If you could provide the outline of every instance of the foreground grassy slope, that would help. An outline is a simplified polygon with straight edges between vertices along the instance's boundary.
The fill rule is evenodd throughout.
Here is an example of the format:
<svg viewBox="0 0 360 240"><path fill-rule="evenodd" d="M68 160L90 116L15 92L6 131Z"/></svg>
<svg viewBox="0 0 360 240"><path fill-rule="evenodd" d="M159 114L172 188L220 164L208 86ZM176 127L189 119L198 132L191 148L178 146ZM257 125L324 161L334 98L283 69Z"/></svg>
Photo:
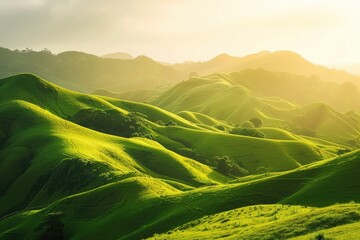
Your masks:
<svg viewBox="0 0 360 240"><path fill-rule="evenodd" d="M355 239L359 237L360 231L354 227L359 225L360 215L359 204L344 204L342 205L336 205L324 208L305 207L301 206L275 205L258 205L236 209L204 217L182 225L166 233L160 235L156 235L149 239L249 239L259 240L266 239L288 239L296 236L300 236L293 239L314 239L320 233L316 233L318 229L321 229L321 233L325 232L325 236L333 239L334 235L340 235L334 233L334 227L338 231L343 228L353 227L353 231L347 236L342 232L340 236L350 239Z"/></svg>
<svg viewBox="0 0 360 240"><path fill-rule="evenodd" d="M39 211L25 211L9 217L3 220L0 231L4 237L15 236L19 238L30 239L40 233L36 231L50 212L62 212L62 220L66 236L75 239L86 239L96 236L105 239L139 239L150 236L156 233L166 232L193 220L209 215L251 205L282 203L286 204L307 205L319 207L331 205L335 203L347 203L353 200L359 201L358 189L359 185L358 171L360 162L359 151L336 159L325 161L293 171L285 173L246 178L237 183L201 188L194 190L182 192L160 183L158 179L148 178L130 177L92 190L70 196L60 200ZM289 236L295 236L359 220L358 205L351 206L316 209L307 210L301 207L283 207L279 206L271 207L254 207L253 211L247 211L254 216L259 216L259 219L250 218L250 221L259 222L269 219L276 222L265 224L259 224L254 231L246 232L251 236L259 238L268 234L275 237L268 239L278 239L279 234L288 232ZM235 227L229 226L233 234L246 229ZM273 213L279 209L279 220L274 219ZM260 208L269 209L268 213L260 213ZM213 222L198 227L203 230ZM309 218L314 221L303 222ZM219 228L217 234L223 233Z"/></svg>

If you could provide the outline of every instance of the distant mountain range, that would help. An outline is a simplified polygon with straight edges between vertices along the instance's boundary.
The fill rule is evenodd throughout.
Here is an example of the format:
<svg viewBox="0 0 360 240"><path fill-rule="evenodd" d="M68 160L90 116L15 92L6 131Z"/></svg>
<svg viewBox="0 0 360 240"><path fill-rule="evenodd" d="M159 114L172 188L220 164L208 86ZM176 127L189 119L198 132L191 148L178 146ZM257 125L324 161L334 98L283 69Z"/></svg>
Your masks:
<svg viewBox="0 0 360 240"><path fill-rule="evenodd" d="M265 51L243 57L237 57L224 54L219 55L208 61L202 62L187 62L180 64L165 64L157 62L146 56L139 56L135 58L126 53L114 53L100 57L80 52L66 52L55 55L48 51L35 52L30 50L22 51L13 51L0 47L0 78L26 72L34 73L49 80L54 83L67 88L87 93L92 93L103 88L102 94L113 96L120 93L123 98L131 100L148 101L182 81L195 76L204 76L215 73L223 73L235 75L240 71L247 69L262 69L268 72L277 72L269 79L269 74L252 76L253 81L259 81L262 77L263 84L257 87L267 86L268 91L280 89L279 94L285 95L289 92L287 87L292 88L291 92L296 94L288 100L304 104L314 101L322 101L324 97L328 103L344 111L353 110L350 98L358 103L357 89L360 85L360 76L352 75L342 70L336 70L313 64L294 52L286 51L279 51L273 52ZM300 76L296 79L302 78L301 83L307 82L307 90L312 82L316 83L320 82L327 83L327 87L319 89L322 93L311 90L311 97L293 99L300 94L294 93L308 94L303 89L301 84L297 83L298 89L294 89L294 75ZM346 91L351 95L347 95L345 100L338 97L338 91ZM272 88L273 84L266 84L265 82L274 80L279 88ZM250 86L251 82L246 82L245 86ZM338 83L344 83L337 89ZM276 82L275 78L282 78ZM317 94L323 98L313 96Z"/></svg>
<svg viewBox="0 0 360 240"><path fill-rule="evenodd" d="M325 81L332 82L343 82L347 81L358 84L360 81L360 77L352 75L342 70L337 70L314 64L308 61L296 53L289 51L276 51L274 52L264 51L258 53L249 55L244 57L237 57L224 54L219 55L208 61L204 62L189 62L173 65L177 70L189 73L193 72L202 75L206 75L214 73L227 73L234 72L246 69L256 69L261 68L265 70L279 72L285 72L299 75L310 76L315 75Z"/></svg>
<svg viewBox="0 0 360 240"><path fill-rule="evenodd" d="M134 59L127 60L103 58L80 52L66 52L54 55L46 51L37 52L33 51L13 51L4 48L0 48L0 77L4 77L19 73L30 72L48 79L52 82L71 89L89 93L101 89L107 89L116 92L124 92L142 89L162 89L167 88L178 82L187 78L187 74L181 72L171 67L163 65L145 56L139 56Z"/></svg>

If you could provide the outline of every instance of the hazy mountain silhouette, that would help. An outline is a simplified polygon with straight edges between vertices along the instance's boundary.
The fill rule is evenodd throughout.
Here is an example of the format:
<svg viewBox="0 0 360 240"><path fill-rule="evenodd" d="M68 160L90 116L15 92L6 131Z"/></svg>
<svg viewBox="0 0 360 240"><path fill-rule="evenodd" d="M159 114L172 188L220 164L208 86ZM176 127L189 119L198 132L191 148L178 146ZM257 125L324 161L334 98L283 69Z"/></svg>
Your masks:
<svg viewBox="0 0 360 240"><path fill-rule="evenodd" d="M125 60L130 59L134 59L134 58L131 54L123 52L115 52L117 53L112 53L101 56L101 57L105 58L120 59Z"/></svg>
<svg viewBox="0 0 360 240"><path fill-rule="evenodd" d="M165 66L155 61L148 57L142 56L129 60L102 58L87 53L71 51L62 53L55 55L50 52L46 51L37 52L29 50L21 51L13 51L4 48L0 48L0 77L6 77L18 73L31 72L48 79L52 82L64 87L84 92L92 92L98 89L106 89L120 93L125 92L142 89L159 89L166 88L186 78L187 75L169 66Z"/></svg>
<svg viewBox="0 0 360 240"><path fill-rule="evenodd" d="M325 81L336 82L340 82L349 81L359 85L360 81L360 77L352 75L342 70L331 69L326 67L314 64L305 59L299 54L289 51L277 51L273 52L263 51L258 53L245 56L246 57L236 57L225 54L221 54L206 62L188 62L174 65L175 68L188 73L195 72L201 75L205 75L215 73L228 73L250 68L254 69L261 68L271 71L280 72L286 72L300 75L309 76L316 75Z"/></svg>

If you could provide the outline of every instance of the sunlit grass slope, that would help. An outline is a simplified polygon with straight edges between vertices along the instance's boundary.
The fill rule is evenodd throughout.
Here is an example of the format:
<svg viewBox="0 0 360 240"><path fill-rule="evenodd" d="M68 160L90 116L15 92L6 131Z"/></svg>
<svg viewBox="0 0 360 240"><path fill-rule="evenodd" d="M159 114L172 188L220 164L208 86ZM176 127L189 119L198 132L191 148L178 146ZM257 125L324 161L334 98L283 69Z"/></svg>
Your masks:
<svg viewBox="0 0 360 240"><path fill-rule="evenodd" d="M1 205L5 206L1 210L2 215L25 207L47 203L69 194L99 186L126 174L145 174L161 178L172 179L184 184L196 186L216 183L217 174L212 169L193 160L185 158L169 151L154 141L138 138L127 139L103 134L81 127L57 117L45 110L26 102L20 101L12 101L1 105L1 116L7 116L1 119L2 132L5 136L2 140L2 152L1 170L2 194L6 193L0 200Z"/></svg>
<svg viewBox="0 0 360 240"><path fill-rule="evenodd" d="M327 145L317 145L311 142L302 140L301 138L288 140L263 139L244 136L234 135L215 132L206 132L197 130L193 130L176 127L164 128L160 130L160 133L175 141L182 143L186 146L196 150L198 152L203 153L206 157L211 158L215 156L227 156L233 161L244 167L254 173L258 167L262 166L270 168L275 171L282 171L296 168L302 165L329 157L334 156L330 151L336 151L336 147L328 144L329 150L322 150Z"/></svg>
<svg viewBox="0 0 360 240"><path fill-rule="evenodd" d="M298 78L302 81L305 78L307 83L311 80L304 77L269 72L265 72L262 70L245 70L242 72L230 75L220 74L216 74L200 78L192 78L178 84L158 98L153 101L153 104L174 112L190 111L205 114L214 118L239 124L243 123L254 117L260 118L265 126L278 127L292 131L299 134L318 137L349 144L353 143L357 144L357 138L360 133L360 123L358 115L354 112L344 113L338 111L324 103L314 103L304 106L298 105L278 97L276 91L270 90L278 88L272 86L272 78L278 79L278 85L284 82L286 87ZM287 91L285 87L278 96L284 96L300 89L299 87L294 90ZM349 99L343 100L357 109L356 101ZM297 92L299 98L306 98L307 94ZM265 93L265 91L270 92L272 91L274 95ZM349 96L345 91L343 95ZM246 80L248 75L251 80ZM246 88L241 84L245 83Z"/></svg>
<svg viewBox="0 0 360 240"><path fill-rule="evenodd" d="M178 84L153 102L156 105L175 112L186 110L198 112L223 120L229 120L237 123L241 123L248 120L252 117L261 117L265 123L280 123L283 118L288 116L290 110L296 109L295 105L282 101L281 107L272 104L254 96L252 92L242 86L229 83L223 75L217 74L201 79L195 78L182 82Z"/></svg>
<svg viewBox="0 0 360 240"><path fill-rule="evenodd" d="M231 210L208 216L195 220L180 226L166 233L154 236L149 239L249 239L259 240L266 239L288 239L297 236L307 235L307 240L318 235L318 228L323 232L326 228L325 237L334 237L333 228L342 229L353 225L354 227L359 225L360 215L360 204L344 204L323 208L306 207L300 206L276 205L257 205ZM356 230L349 235L354 239L360 236L360 230ZM340 237L345 237L342 233ZM294 239L303 239L300 237Z"/></svg>

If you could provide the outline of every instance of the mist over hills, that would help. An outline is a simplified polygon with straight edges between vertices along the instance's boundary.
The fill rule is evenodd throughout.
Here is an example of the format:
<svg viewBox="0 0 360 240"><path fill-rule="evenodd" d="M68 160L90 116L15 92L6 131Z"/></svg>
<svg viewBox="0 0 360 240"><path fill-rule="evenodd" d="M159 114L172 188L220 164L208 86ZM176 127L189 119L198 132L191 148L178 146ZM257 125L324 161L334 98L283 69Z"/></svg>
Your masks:
<svg viewBox="0 0 360 240"><path fill-rule="evenodd" d="M188 72L188 73L195 72L201 75L206 75L216 73L227 73L234 72L246 69L256 69L261 68L265 70L277 72L285 72L309 77L313 76L317 76L324 81L331 82L351 82L357 85L359 84L359 77L350 74L342 70L331 69L324 66L314 64L308 61L298 54L290 51L277 51L273 52L265 51L241 57L236 57L225 54L221 54L208 61L202 62L189 62L174 65L175 68L181 71Z"/></svg>
<svg viewBox="0 0 360 240"><path fill-rule="evenodd" d="M336 64L338 65L334 65L334 67L339 69L343 69L352 74L356 75L360 75L360 64Z"/></svg>
<svg viewBox="0 0 360 240"><path fill-rule="evenodd" d="M83 92L91 93L99 89L104 89L116 93L122 93L140 90L154 90L163 91L195 74L201 76L217 73L226 73L237 72L246 69L257 69L261 68L268 71L289 73L314 78L319 78L325 82L349 82L359 87L360 77L349 74L342 70L336 70L313 64L294 52L286 51L279 51L273 52L265 51L241 57L232 56L225 54L221 54L206 62L187 62L180 64L159 63L146 56L139 56L135 58L126 53L120 53L108 54L101 57L80 52L66 52L55 55L48 50L37 52L29 49L20 51L16 50L12 51L5 48L0 48L0 76L5 77L20 73L29 72L34 73L64 87Z"/></svg>

